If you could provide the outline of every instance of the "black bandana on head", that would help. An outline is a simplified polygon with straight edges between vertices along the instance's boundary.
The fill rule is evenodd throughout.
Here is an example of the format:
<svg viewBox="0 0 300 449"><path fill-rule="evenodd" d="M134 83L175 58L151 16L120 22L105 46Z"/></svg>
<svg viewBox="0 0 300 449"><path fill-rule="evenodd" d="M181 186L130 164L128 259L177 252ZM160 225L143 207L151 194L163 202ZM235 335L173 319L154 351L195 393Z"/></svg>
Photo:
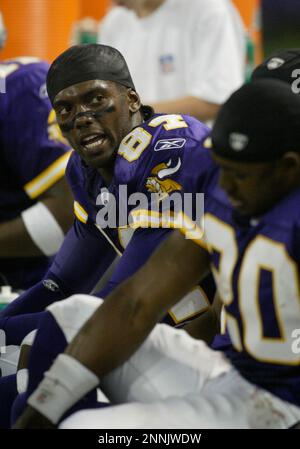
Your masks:
<svg viewBox="0 0 300 449"><path fill-rule="evenodd" d="M50 100L53 104L54 99L57 94L64 89L72 85L82 82L96 79L115 82L135 90L135 87L125 60L120 52L113 47L97 44L83 44L71 47L57 57L55 61L51 64L47 77L47 89Z"/></svg>
<svg viewBox="0 0 300 449"><path fill-rule="evenodd" d="M298 77L298 75L295 71L300 69L300 49L294 48L290 49L279 51L270 56L262 63L256 67L252 74L251 79L254 80L265 78L274 78L288 83L292 85ZM299 93L298 91L294 93Z"/></svg>
<svg viewBox="0 0 300 449"><path fill-rule="evenodd" d="M259 79L243 86L232 95L221 108L218 115L212 131L212 152L218 156L237 162L271 162L282 157L284 153L291 151L300 152L300 97L293 94L289 84L273 79Z"/></svg>

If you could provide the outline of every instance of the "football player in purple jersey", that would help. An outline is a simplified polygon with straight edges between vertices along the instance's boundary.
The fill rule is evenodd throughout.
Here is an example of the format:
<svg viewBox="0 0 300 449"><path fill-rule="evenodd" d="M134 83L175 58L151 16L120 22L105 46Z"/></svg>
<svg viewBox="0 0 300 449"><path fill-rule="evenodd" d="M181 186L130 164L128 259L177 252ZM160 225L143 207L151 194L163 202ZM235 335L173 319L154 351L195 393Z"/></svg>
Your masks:
<svg viewBox="0 0 300 449"><path fill-rule="evenodd" d="M151 108L142 105L122 55L111 47L92 44L71 47L52 64L47 83L49 95L55 110L59 126L74 150L67 167L66 174L74 195L75 221L51 267L44 279L7 307L0 316L5 317L26 314L28 323L31 314L42 311L51 303L69 296L74 293L90 293L117 255L124 253L108 284L101 292L100 297L104 296L118 284L136 271L145 261L160 242L170 231L170 225L164 226L161 212L152 209L153 196L160 206L172 193L193 192L196 178L202 173L202 168L195 170L199 153L210 132L206 126L190 116L154 114ZM207 310L214 291L210 281L199 288L195 283L191 302L185 297L181 304L167 314L167 321L177 325ZM103 223L109 197L118 204L118 223ZM137 193L143 193L147 204L138 209L127 201ZM126 216L125 222L120 222L119 209L125 203L132 222ZM125 197L121 196L122 187L126 187ZM8 322L4 328L9 339ZM172 203L169 208L172 215ZM20 340L16 332L15 339ZM26 335L25 329L22 338Z"/></svg>
<svg viewBox="0 0 300 449"><path fill-rule="evenodd" d="M33 57L23 57L0 62L0 285L8 284L15 289L25 290L35 284L45 273L63 241L64 235L72 225L72 206L71 193L64 177L65 169L70 153L70 147L63 138L56 122L55 115L47 95L45 83L49 65L45 62ZM0 26L0 47L4 46L7 32L1 15Z"/></svg>
<svg viewBox="0 0 300 449"><path fill-rule="evenodd" d="M211 130L203 124L190 116L154 114L151 108L142 105L122 56L114 48L98 45L75 46L65 52L52 66L48 76L48 91L62 132L75 150L70 158L66 172L67 178L74 194L75 221L50 269L41 281L4 309L1 314L0 326L6 337L6 343L19 345L29 332L37 328L47 306L53 302L63 299L75 293L90 293L117 255L122 256L109 282L97 295L104 297L125 279L129 277L143 264L158 245L171 232L173 208L167 201L173 193L195 192L195 183L201 172L197 162L202 147ZM212 277L204 279L200 286L196 281L190 292L165 314L163 320L169 324L180 326L188 322L188 332L198 332L198 328L190 321L209 309L215 289ZM128 205L129 217L122 221L117 217L118 223L103 223L108 202L119 206ZM217 321L215 317L208 319L209 339L215 334ZM136 201L130 203L129 198L134 200L137 194L142 194L146 202L142 208L135 207ZM159 211L166 203L171 223L164 224L165 215ZM55 345L55 353L66 344L65 340ZM125 186L125 198L120 193ZM153 210L153 199L158 209Z"/></svg>
<svg viewBox="0 0 300 449"><path fill-rule="evenodd" d="M256 80L235 92L221 109L213 129L211 150L202 149L199 161L205 168L205 175L199 177L199 189L206 191L205 216L191 237L189 226L191 218L179 213L182 233L176 231L164 241L144 266L133 276L114 290L100 307L96 297L77 295L49 307L45 321L38 332L32 351L43 349L51 336L60 334L70 343L64 353L59 355L51 367L51 359L44 377L39 373L41 383L28 399L29 405L16 427L49 427L57 425L64 413L99 385L115 406L97 410L82 410L66 419L61 428L228 428L290 428L300 420L300 337L300 293L299 288L300 240L300 99L293 94L288 84L275 80ZM211 350L202 342L189 337L186 332L157 323L168 308L178 301L211 266L224 307L231 346L225 353Z"/></svg>

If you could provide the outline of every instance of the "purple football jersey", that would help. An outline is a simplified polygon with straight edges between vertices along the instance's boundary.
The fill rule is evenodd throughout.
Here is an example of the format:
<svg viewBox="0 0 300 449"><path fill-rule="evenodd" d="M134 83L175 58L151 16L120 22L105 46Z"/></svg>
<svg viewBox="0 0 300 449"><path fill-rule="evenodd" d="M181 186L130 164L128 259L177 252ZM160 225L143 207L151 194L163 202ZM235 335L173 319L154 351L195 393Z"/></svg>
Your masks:
<svg viewBox="0 0 300 449"><path fill-rule="evenodd" d="M204 143L211 130L195 119L185 116L174 116L158 115L131 131L121 144L116 158L114 176L110 185L106 186L98 171L85 165L75 151L71 156L66 171L66 175L75 197L74 208L76 219L53 263L45 276L45 282L41 282L23 295L7 308L6 313L12 315L41 311L51 303L76 293L90 293L117 255L122 255L111 278L102 291L93 293L103 298L118 285L141 267L171 230L161 227L151 228L147 222L145 227L119 227L117 222L105 227L103 223L103 215L99 218L99 214L108 209L110 203L118 205L125 200L120 197L119 187L126 187L128 195L144 192L147 204L153 194L160 199L173 192L182 191L195 192L200 179L205 179L206 165L201 163ZM215 286L212 278L207 278L170 311L165 321L178 326L207 309L214 296ZM129 203L128 213L132 214L134 207ZM54 284L54 292L50 291Z"/></svg>
<svg viewBox="0 0 300 449"><path fill-rule="evenodd" d="M69 155L70 148L63 140L55 121L55 115L46 93L45 82L49 65L34 58L24 58L0 62L0 68L1 86L5 88L0 94L0 222L8 221L19 216L22 211L33 205L44 192L63 176ZM0 271L5 279L16 288L26 288L38 281L49 264L49 259L45 257L38 258L6 259L0 259Z"/></svg>
<svg viewBox="0 0 300 449"><path fill-rule="evenodd" d="M223 350L236 368L247 380L262 387L283 399L300 406L300 355L298 339L300 332L300 300L299 281L300 259L300 189L296 189L278 203L270 210L258 219L242 218L231 206L226 194L218 185L219 170L212 160L209 150L203 153L204 163L207 167L206 180L199 183L199 191L205 191L205 207L203 243L210 253L213 270L218 290L225 306L226 326L233 346L228 346L226 339L218 338L214 346Z"/></svg>
<svg viewBox="0 0 300 449"><path fill-rule="evenodd" d="M152 212L151 206L154 197L158 203L171 193L184 191L193 192L205 167L198 164L198 159L202 146L210 131L205 125L192 117L175 115L155 115L148 121L133 130L125 138L119 148L115 164L113 181L107 187L97 170L84 165L77 153L72 154L67 169L66 174L75 197L75 213L82 230L84 227L92 233L98 233L99 239L108 241L116 254L123 255L107 287L100 292L101 297L107 295L115 286L134 273L147 259L159 244L170 232L170 228L151 228L152 220L157 219L157 214ZM199 305L199 309L190 311L185 314L184 307L170 315L172 324L181 324L190 316L200 313L207 308L214 294L214 283L211 278L193 293L197 297L194 303ZM70 239L70 244L65 243L51 269L57 278L61 277L62 255L66 258L73 244ZM90 257L90 273L99 267L99 275L103 270L104 251L99 250L96 258ZM134 208L134 201L129 201L128 197L132 197L143 192L145 200L144 209ZM146 221L130 221L131 216L139 216L147 207ZM111 211L113 219L104 221ZM90 255L95 249L95 245L92 241ZM109 209L110 202L113 208ZM86 245L90 245L86 239Z"/></svg>

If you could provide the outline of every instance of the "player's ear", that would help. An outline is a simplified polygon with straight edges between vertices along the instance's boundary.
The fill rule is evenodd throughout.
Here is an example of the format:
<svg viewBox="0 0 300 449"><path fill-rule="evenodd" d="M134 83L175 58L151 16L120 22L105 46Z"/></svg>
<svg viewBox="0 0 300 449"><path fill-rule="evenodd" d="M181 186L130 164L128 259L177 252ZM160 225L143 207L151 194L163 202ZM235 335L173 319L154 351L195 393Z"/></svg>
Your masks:
<svg viewBox="0 0 300 449"><path fill-rule="evenodd" d="M141 106L141 101L139 96L136 91L130 88L128 89L127 90L127 96L129 108L130 112L134 113L138 111L140 111L139 110Z"/></svg>
<svg viewBox="0 0 300 449"><path fill-rule="evenodd" d="M291 167L291 166L294 167L294 166L299 168L300 166L300 152L292 151L288 152L286 152L282 157L282 162L286 168Z"/></svg>
<svg viewBox="0 0 300 449"><path fill-rule="evenodd" d="M300 152L292 151L291 151L284 154L281 159L280 162L281 169L285 175L289 174L293 176L294 175L298 177L299 177L300 171Z"/></svg>

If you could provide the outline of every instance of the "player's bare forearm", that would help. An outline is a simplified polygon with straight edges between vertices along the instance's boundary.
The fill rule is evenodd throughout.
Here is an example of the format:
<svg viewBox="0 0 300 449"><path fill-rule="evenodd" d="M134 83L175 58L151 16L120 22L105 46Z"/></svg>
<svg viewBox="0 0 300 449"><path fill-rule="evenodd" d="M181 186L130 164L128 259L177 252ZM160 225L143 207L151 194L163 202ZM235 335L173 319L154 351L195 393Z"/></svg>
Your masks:
<svg viewBox="0 0 300 449"><path fill-rule="evenodd" d="M54 429L57 427L53 424L45 417L33 408L29 406L27 406L24 412L19 419L18 419L13 427L13 429Z"/></svg>
<svg viewBox="0 0 300 449"><path fill-rule="evenodd" d="M185 114L193 116L200 120L205 122L210 120L214 120L220 108L220 105L213 103L208 102L204 100L192 96L188 96L174 100L156 103L151 104L151 105L157 113L176 114Z"/></svg>
<svg viewBox="0 0 300 449"><path fill-rule="evenodd" d="M74 219L73 206L74 198L70 188L67 182L65 177L63 177L48 190L43 197L39 198L43 202L53 215L65 233L69 230L73 223Z"/></svg>
<svg viewBox="0 0 300 449"><path fill-rule="evenodd" d="M30 237L27 231L23 221L21 217L17 217L17 218L6 222L0 223L0 258L28 257L37 257L42 255L41 251L34 243Z"/></svg>
<svg viewBox="0 0 300 449"><path fill-rule="evenodd" d="M42 251L36 246L28 232L21 216L19 216L14 219L0 223L0 258L31 257L38 257L43 255ZM65 234L72 224L73 218L72 201L73 201L71 193L67 187L65 179L62 179L38 199L47 207L62 229Z"/></svg>
<svg viewBox="0 0 300 449"><path fill-rule="evenodd" d="M115 289L113 293L108 296L102 306L98 308L90 320L86 323L67 349L67 353L78 360L99 377L103 376L127 360L146 338L157 322L165 315L167 310L188 292L207 271L209 267L208 257L206 252L178 232L174 232L155 252L148 261L135 275Z"/></svg>

